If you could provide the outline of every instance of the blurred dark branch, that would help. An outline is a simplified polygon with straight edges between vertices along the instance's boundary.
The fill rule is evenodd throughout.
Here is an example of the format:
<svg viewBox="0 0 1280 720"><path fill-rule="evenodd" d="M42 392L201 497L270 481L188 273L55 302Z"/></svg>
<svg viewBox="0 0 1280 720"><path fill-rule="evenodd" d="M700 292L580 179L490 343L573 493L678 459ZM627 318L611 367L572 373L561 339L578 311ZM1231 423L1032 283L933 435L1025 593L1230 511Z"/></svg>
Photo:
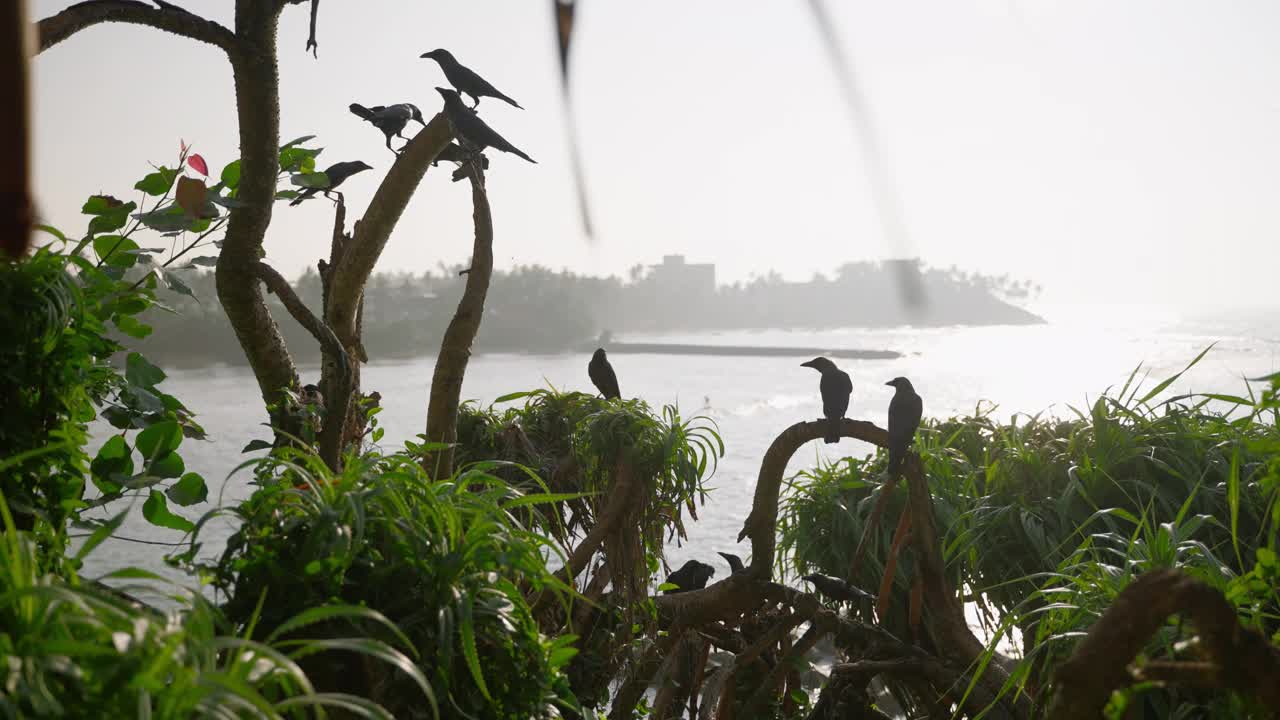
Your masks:
<svg viewBox="0 0 1280 720"><path fill-rule="evenodd" d="M188 11L158 8L148 3L132 0L90 0L72 5L60 12L38 22L38 51L42 52L84 29L103 22L118 22L149 26L216 46L231 54L237 43L237 37L232 31L216 22L208 20Z"/></svg>
<svg viewBox="0 0 1280 720"><path fill-rule="evenodd" d="M484 183L484 176L479 162L471 160L467 165L472 186L474 234L473 255L463 294L444 335L434 369L427 416L426 435L428 442L444 443L446 447L427 453L423 460L423 467L435 477L448 477L453 473L454 445L457 438L457 420L461 389L472 347L482 319L493 266L493 231L491 214Z"/></svg>
<svg viewBox="0 0 1280 720"><path fill-rule="evenodd" d="M0 130L1 156L7 159L4 168L0 173L0 249L14 259L24 255L29 246L35 213L30 171L30 127L29 82L30 28L26 15L26 0L10 0L0 12L0 72Z"/></svg>
<svg viewBox="0 0 1280 720"><path fill-rule="evenodd" d="M1240 625L1235 610L1217 589L1173 569L1154 570L1136 579L1119 594L1071 656L1055 673L1056 688L1048 716L1052 720L1070 720L1099 717L1114 690L1128 687L1134 679L1127 667L1155 632L1175 613L1189 619L1199 632L1202 647L1212 670L1203 662L1186 663L1154 662L1139 670L1139 677L1186 682L1200 688L1214 687L1254 695L1275 715L1280 715L1280 650L1255 631Z"/></svg>

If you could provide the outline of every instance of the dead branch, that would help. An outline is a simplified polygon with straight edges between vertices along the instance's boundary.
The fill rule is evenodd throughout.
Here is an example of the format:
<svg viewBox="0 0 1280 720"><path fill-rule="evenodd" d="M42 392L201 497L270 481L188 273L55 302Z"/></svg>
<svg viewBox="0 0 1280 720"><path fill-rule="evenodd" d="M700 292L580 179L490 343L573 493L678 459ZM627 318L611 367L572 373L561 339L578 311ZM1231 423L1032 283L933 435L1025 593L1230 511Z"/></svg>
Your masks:
<svg viewBox="0 0 1280 720"><path fill-rule="evenodd" d="M435 477L449 477L453 471L454 445L457 437L457 417L462 385L472 346L481 322L493 266L493 233L491 213L485 189L483 172L477 162L471 161L468 165L473 197L473 219L475 231L472 261L462 297L443 337L432 380L426 426L426 437L429 442L443 443L445 447L427 454L423 460L423 467Z"/></svg>
<svg viewBox="0 0 1280 720"><path fill-rule="evenodd" d="M149 26L216 46L229 53L235 49L238 39L232 31L216 22L205 19L193 13L158 8L148 3L135 0L89 0L69 6L61 12L37 22L38 39L38 52L42 52L82 30L103 22L118 22Z"/></svg>
<svg viewBox="0 0 1280 720"><path fill-rule="evenodd" d="M638 662L631 665L631 671L613 698L609 720L630 720L634 707L647 688L661 664L660 659L668 656L675 645L685 633L684 624L677 623L671 627L665 636L661 636L654 641Z"/></svg>
<svg viewBox="0 0 1280 720"><path fill-rule="evenodd" d="M1273 714L1280 714L1280 650L1255 631L1241 626L1234 610L1220 592L1200 581L1170 569L1152 571L1134 580L1119 594L1071 656L1056 672L1054 699L1047 716L1052 720L1097 719L1115 689L1126 687L1133 681L1126 667L1171 614L1177 613L1189 619L1199 632L1203 651L1217 670L1211 674L1197 663L1160 663L1152 666L1151 676L1177 680L1192 680L1199 688L1212 681L1214 687L1256 695Z"/></svg>
<svg viewBox="0 0 1280 720"><path fill-rule="evenodd" d="M320 345L325 352L341 358L346 362L346 354L333 330L323 322L302 302L286 279L267 263L260 261L255 265L255 274L267 286L268 292L276 295L289 313Z"/></svg>
<svg viewBox="0 0 1280 720"><path fill-rule="evenodd" d="M793 668L795 663L804 657L826 633L820 626L812 623L803 635L777 663L761 685L748 700L743 713L744 717L757 717L770 697L775 694L777 686Z"/></svg>
<svg viewBox="0 0 1280 720"><path fill-rule="evenodd" d="M876 503L864 526L863 531L851 562L851 566L846 578L852 583L856 578L858 569L869 539L878 525L880 518L895 487L899 477L899 473L893 473L881 487Z"/></svg>

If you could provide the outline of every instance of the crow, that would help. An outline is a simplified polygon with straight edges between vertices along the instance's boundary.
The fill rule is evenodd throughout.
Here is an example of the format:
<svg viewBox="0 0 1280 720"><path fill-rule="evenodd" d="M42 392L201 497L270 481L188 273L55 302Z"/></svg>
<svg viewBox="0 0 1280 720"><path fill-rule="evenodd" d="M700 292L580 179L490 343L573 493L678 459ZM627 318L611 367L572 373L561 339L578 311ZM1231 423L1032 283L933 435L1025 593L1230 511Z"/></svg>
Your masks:
<svg viewBox="0 0 1280 720"><path fill-rule="evenodd" d="M922 417L922 399L914 390L909 380L904 377L897 377L885 384L896 388L888 410L889 472L891 476L901 471L901 465L911 444Z"/></svg>
<svg viewBox="0 0 1280 720"><path fill-rule="evenodd" d="M536 165L536 161L507 141L478 117L462 100L456 91L439 87L435 88L445 100L444 111L455 136L464 147L468 146L475 151L482 151L489 146L501 151L514 154Z"/></svg>
<svg viewBox="0 0 1280 720"><path fill-rule="evenodd" d="M664 590L664 594L672 594L705 588L707 581L716 573L713 567L695 560L690 560L677 570L668 576L664 584L671 584L676 585L677 589Z"/></svg>
<svg viewBox="0 0 1280 720"><path fill-rule="evenodd" d="M743 560L737 555L728 553L718 552L719 555L724 558L731 568L731 574L735 574L744 570L745 568Z"/></svg>
<svg viewBox="0 0 1280 720"><path fill-rule="evenodd" d="M323 170L328 180L327 186L322 188L310 187L303 189L297 197L289 205L294 206L313 196L318 192L322 192L331 199L330 192L332 192L348 178L363 171L372 169L372 166L368 165L362 161L348 161L336 163Z"/></svg>
<svg viewBox="0 0 1280 720"><path fill-rule="evenodd" d="M825 442L829 444L838 443L840 438L840 422L844 417L848 408L852 385L849 375L837 367L829 358L819 357L800 365L813 368L821 373L820 390L823 402L823 414L830 422L824 437Z"/></svg>
<svg viewBox="0 0 1280 720"><path fill-rule="evenodd" d="M401 133L410 120L418 121L425 128L426 124L419 109L414 105L406 103L389 106L380 106L366 107L356 103L351 103L348 108L352 113L373 125L384 133L386 140L386 145L393 153L400 154L391 145L392 136L408 141Z"/></svg>
<svg viewBox="0 0 1280 720"><path fill-rule="evenodd" d="M324 406L324 398L318 386L314 384L307 384L301 388L299 396L299 402L303 405L313 405Z"/></svg>
<svg viewBox="0 0 1280 720"><path fill-rule="evenodd" d="M803 580L812 584L818 592L831 599L846 602L856 602L862 599L875 599L873 595L862 590L841 579L822 574L811 574L802 577Z"/></svg>
<svg viewBox="0 0 1280 720"><path fill-rule="evenodd" d="M620 391L618 382L615 372L607 358L604 348L598 348L594 353L588 365L588 373L592 382L606 400L620 398Z"/></svg>
<svg viewBox="0 0 1280 720"><path fill-rule="evenodd" d="M451 53L443 49L437 49L420 55L420 58L429 58L435 60L440 66L447 80L460 93L471 96L473 100L472 109L478 106L480 98L486 96L500 99L519 109L523 109L517 102L499 91L477 74L457 61Z"/></svg>

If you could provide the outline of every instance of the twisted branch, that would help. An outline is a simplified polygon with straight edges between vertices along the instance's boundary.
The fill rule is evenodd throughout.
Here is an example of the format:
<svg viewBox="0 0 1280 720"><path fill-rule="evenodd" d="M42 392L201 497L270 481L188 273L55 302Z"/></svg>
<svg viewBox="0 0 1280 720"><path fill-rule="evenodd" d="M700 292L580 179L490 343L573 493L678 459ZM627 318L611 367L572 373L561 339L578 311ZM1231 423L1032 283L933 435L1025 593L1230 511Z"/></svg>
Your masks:
<svg viewBox="0 0 1280 720"><path fill-rule="evenodd" d="M266 286L269 292L276 295L289 313L303 328L307 330L320 345L324 352L338 358L343 365L349 364L346 352L333 330L316 316L301 300L286 279L267 263L260 261L254 267L256 275Z"/></svg>
<svg viewBox="0 0 1280 720"><path fill-rule="evenodd" d="M86 28L105 22L117 22L148 26L216 46L230 54L235 50L238 41L235 34L225 26L192 13L169 9L161 9L139 0L90 0L69 6L61 12L37 22L38 52L42 52Z"/></svg>

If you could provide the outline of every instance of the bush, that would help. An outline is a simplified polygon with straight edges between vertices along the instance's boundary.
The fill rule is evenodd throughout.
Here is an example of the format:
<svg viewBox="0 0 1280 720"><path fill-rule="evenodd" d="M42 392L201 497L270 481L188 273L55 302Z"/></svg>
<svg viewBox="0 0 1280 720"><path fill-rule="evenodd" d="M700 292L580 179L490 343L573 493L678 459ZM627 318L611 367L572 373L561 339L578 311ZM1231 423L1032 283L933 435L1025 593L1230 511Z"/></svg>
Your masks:
<svg viewBox="0 0 1280 720"><path fill-rule="evenodd" d="M308 608L333 603L364 606L388 617L420 653L419 663L446 715L514 719L558 717L557 704L575 704L559 669L572 655L571 638L551 639L542 636L525 600L525 593L554 585L543 558L546 540L524 526L532 506L547 498L522 494L478 468L446 480L432 481L409 455L351 457L340 475L331 475L317 457L286 452L264 461L259 477L270 476L253 496L232 511L241 524L217 565L207 568L216 587L227 595L226 612L234 622L248 623L261 596L267 597L255 632L257 636L281 628L288 617ZM326 659L323 665L307 666L319 687L365 695L387 706L399 717L427 716L427 709L415 699L406 677L385 678L366 663ZM373 624L342 619L312 628L332 635L358 634L390 641L386 629Z"/></svg>

